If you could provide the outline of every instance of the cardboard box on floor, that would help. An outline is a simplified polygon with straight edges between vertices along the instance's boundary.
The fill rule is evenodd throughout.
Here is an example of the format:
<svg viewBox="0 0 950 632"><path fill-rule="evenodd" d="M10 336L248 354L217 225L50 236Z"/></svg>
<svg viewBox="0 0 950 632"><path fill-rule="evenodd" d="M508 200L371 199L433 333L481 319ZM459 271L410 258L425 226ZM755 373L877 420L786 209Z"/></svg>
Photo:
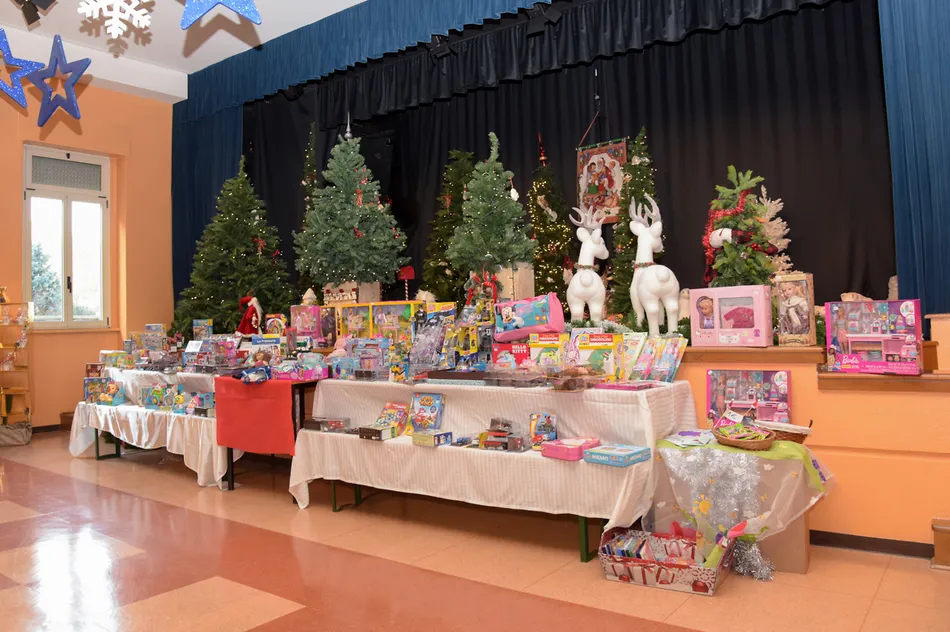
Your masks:
<svg viewBox="0 0 950 632"><path fill-rule="evenodd" d="M932 522L932 526L934 534L934 543L935 551L931 567L938 569L950 571L950 518L934 518Z"/></svg>
<svg viewBox="0 0 950 632"><path fill-rule="evenodd" d="M788 526L784 531L760 542L760 548L763 555L774 563L776 571L781 572L803 574L807 573L810 559L810 535L808 521L808 512Z"/></svg>

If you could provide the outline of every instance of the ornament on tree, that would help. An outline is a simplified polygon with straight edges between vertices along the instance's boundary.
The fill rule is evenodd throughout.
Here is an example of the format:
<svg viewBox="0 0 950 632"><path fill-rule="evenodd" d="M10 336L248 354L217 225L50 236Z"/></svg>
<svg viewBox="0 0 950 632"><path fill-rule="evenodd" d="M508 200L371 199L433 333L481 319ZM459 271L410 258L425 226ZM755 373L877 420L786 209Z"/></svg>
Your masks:
<svg viewBox="0 0 950 632"><path fill-rule="evenodd" d="M576 235L581 244L580 254L575 268L576 272L571 280L567 290L567 301L570 307L571 321L585 321L585 304L590 312L590 320L596 323L603 320L606 291L603 280L596 270L595 259L608 259L609 253L601 233L606 215L595 211L593 205L586 210L574 208L579 218L570 217L570 221L577 226Z"/></svg>
<svg viewBox="0 0 950 632"><path fill-rule="evenodd" d="M677 332L679 317L679 301L680 287L677 278L668 267L654 264L654 253L663 252L662 218L658 206L651 196L644 195L651 208L641 204L634 207L632 201L629 211L629 229L637 238L635 270L629 290L629 295L636 317L637 326L641 328L645 315L647 320L651 337L659 335L665 316L667 323L667 333Z"/></svg>
<svg viewBox="0 0 950 632"><path fill-rule="evenodd" d="M240 301L239 305L243 313L241 320L236 331L244 336L261 335L261 325L263 317L263 311L257 298L253 296L245 296Z"/></svg>

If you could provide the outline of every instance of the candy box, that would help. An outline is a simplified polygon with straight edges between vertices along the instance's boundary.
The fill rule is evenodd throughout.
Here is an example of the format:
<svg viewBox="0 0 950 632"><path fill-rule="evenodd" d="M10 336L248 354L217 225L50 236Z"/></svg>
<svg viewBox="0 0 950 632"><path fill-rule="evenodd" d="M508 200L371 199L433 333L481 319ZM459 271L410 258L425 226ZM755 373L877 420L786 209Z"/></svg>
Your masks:
<svg viewBox="0 0 950 632"><path fill-rule="evenodd" d="M602 445L585 450L583 458L585 462L619 467L627 467L634 464L646 461L650 459L650 448L626 445Z"/></svg>
<svg viewBox="0 0 950 632"><path fill-rule="evenodd" d="M530 346L526 343L494 343L492 347L492 363L495 369L515 369L531 358Z"/></svg>
<svg viewBox="0 0 950 632"><path fill-rule="evenodd" d="M399 435L395 425L389 425L379 426L381 425L361 426L358 433L359 438L377 441L383 441L392 439Z"/></svg>
<svg viewBox="0 0 950 632"><path fill-rule="evenodd" d="M599 439L590 437L583 438L563 439L543 442L541 450L542 456L556 459L572 461L578 461L584 459L584 451L600 445Z"/></svg>
<svg viewBox="0 0 950 632"><path fill-rule="evenodd" d="M620 528L614 528L603 534L599 551L601 565L608 580L623 583L647 586L706 596L712 596L728 574L734 553L735 539L721 538L706 559L701 553L695 539Z"/></svg>
<svg viewBox="0 0 950 632"><path fill-rule="evenodd" d="M530 335L529 342L530 358L537 366L545 368L556 368L562 366L567 350L570 338L569 334L561 333L541 333Z"/></svg>
<svg viewBox="0 0 950 632"><path fill-rule="evenodd" d="M453 440L452 432L443 430L432 429L430 430L418 430L413 433L412 438L413 445L429 447L437 447L451 444Z"/></svg>
<svg viewBox="0 0 950 632"><path fill-rule="evenodd" d="M738 286L732 287L696 289L690 291L690 322L692 335L691 342L693 347L713 347L722 346L745 347L765 347L773 345L771 290L770 286Z"/></svg>
<svg viewBox="0 0 950 632"><path fill-rule="evenodd" d="M826 304L827 350L827 368L831 371L853 373L886 373L902 375L919 375L923 372L922 341L922 317L919 300L900 301L835 302Z"/></svg>

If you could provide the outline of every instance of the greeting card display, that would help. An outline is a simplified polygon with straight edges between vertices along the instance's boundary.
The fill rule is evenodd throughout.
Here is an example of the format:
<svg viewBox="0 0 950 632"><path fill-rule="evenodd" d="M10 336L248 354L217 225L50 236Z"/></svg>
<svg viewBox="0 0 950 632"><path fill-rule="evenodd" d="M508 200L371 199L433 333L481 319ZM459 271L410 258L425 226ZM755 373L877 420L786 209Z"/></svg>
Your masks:
<svg viewBox="0 0 950 632"><path fill-rule="evenodd" d="M859 373L887 373L903 375L919 375L923 372L921 311L919 300L901 301L838 302L825 304L826 313L828 369L832 371Z"/></svg>
<svg viewBox="0 0 950 632"><path fill-rule="evenodd" d="M814 292L813 275L806 273L788 273L781 275L776 275L773 280L773 295L778 301L778 326L779 344L785 346L812 346L816 344L816 326L814 304Z"/></svg>
<svg viewBox="0 0 950 632"><path fill-rule="evenodd" d="M706 403L707 421L714 425L728 410L766 422L790 422L790 372L782 371L709 370L707 374Z"/></svg>
<svg viewBox="0 0 950 632"><path fill-rule="evenodd" d="M690 317L693 347L733 346L740 347L765 347L773 345L771 291L768 286L738 286L690 290Z"/></svg>
<svg viewBox="0 0 950 632"><path fill-rule="evenodd" d="M421 430L436 430L440 428L444 411L445 395L436 393L415 393L413 399L409 415L410 419L410 433Z"/></svg>

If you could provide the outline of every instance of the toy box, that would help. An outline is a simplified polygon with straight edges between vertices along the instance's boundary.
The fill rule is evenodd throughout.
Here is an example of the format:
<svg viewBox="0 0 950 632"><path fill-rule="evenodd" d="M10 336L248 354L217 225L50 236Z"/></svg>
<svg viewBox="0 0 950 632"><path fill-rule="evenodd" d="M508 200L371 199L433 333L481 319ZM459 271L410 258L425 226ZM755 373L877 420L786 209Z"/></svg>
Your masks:
<svg viewBox="0 0 950 632"><path fill-rule="evenodd" d="M86 363L85 378L99 378L103 377L104 365L103 363Z"/></svg>
<svg viewBox="0 0 950 632"><path fill-rule="evenodd" d="M287 327L287 317L283 314L267 314L265 317L263 331L269 335L275 335L279 337L284 335L284 332Z"/></svg>
<svg viewBox="0 0 950 632"><path fill-rule="evenodd" d="M271 379L279 380L308 381L324 379L328 376L328 367L325 365L321 367L313 366L307 366L298 361L286 361L278 364L273 367L271 373Z"/></svg>
<svg viewBox="0 0 950 632"><path fill-rule="evenodd" d="M451 444L453 440L452 432L443 430L433 429L425 429L415 431L412 436L413 445L429 447L437 447Z"/></svg>
<svg viewBox="0 0 950 632"><path fill-rule="evenodd" d="M767 347L773 345L771 288L767 286L738 286L690 290L690 318L693 347L733 346L738 347Z"/></svg>
<svg viewBox="0 0 950 632"><path fill-rule="evenodd" d="M445 395L436 393L414 393L409 415L410 423L410 433L421 430L435 430L440 429L444 412Z"/></svg>
<svg viewBox="0 0 950 632"><path fill-rule="evenodd" d="M832 371L856 373L886 373L904 375L919 375L923 372L922 343L922 326L919 300L900 301L838 302L825 304L826 313L828 369Z"/></svg>
<svg viewBox="0 0 950 632"><path fill-rule="evenodd" d="M395 342L402 342L411 346L415 333L415 313L424 304L420 301L410 301L408 302L380 302L371 304L372 322L372 335L385 338Z"/></svg>
<svg viewBox="0 0 950 632"><path fill-rule="evenodd" d="M722 537L705 560L694 539L620 528L608 530L602 537L599 555L602 567L608 580L631 584L655 587L700 595L712 596L728 574L734 551L734 540Z"/></svg>
<svg viewBox="0 0 950 632"><path fill-rule="evenodd" d="M166 336L166 328L164 324L145 324L145 333L156 333L162 336Z"/></svg>
<svg viewBox="0 0 950 632"><path fill-rule="evenodd" d="M530 359L530 349L528 344L524 343L494 343L492 349L492 363L495 369L514 369L521 366L524 362Z"/></svg>
<svg viewBox="0 0 950 632"><path fill-rule="evenodd" d="M621 370L623 349L623 335L610 333L593 334L584 333L575 338L574 345L569 351L569 357L565 359L565 364L580 366L589 366L594 372L605 376L607 381L616 381Z"/></svg>
<svg viewBox="0 0 950 632"><path fill-rule="evenodd" d="M556 368L561 366L565 360L570 338L569 334L563 333L544 333L540 334L532 334L529 339L530 358L537 366L545 368Z"/></svg>
<svg viewBox="0 0 950 632"><path fill-rule="evenodd" d="M555 415L547 413L535 413L530 415L530 434L533 450L542 450L542 444L546 441L553 441L557 439L557 420Z"/></svg>
<svg viewBox="0 0 950 632"><path fill-rule="evenodd" d="M351 304L338 306L338 327L340 335L358 338L367 338L372 336L372 327L371 306L368 302L364 304Z"/></svg>
<svg viewBox="0 0 950 632"><path fill-rule="evenodd" d="M532 333L561 333L564 329L564 317L563 310L556 294L550 293L546 295L513 301L497 303L494 306L494 320L495 326L494 339L499 342L509 342L528 339Z"/></svg>
<svg viewBox="0 0 950 632"><path fill-rule="evenodd" d="M175 401L175 395L179 393L180 387L173 387L165 385L158 385L150 387L143 387L141 390L141 405L147 409L152 410L156 410L171 411Z"/></svg>
<svg viewBox="0 0 950 632"><path fill-rule="evenodd" d="M399 434L396 427L392 425L381 426L377 425L361 426L358 430L358 434L359 438L377 441L385 441L395 438Z"/></svg>
<svg viewBox="0 0 950 632"><path fill-rule="evenodd" d="M778 318L777 322L779 345L786 346L813 346L817 343L814 303L814 292L813 275L806 273L790 273L775 276L773 280L773 294L778 304Z"/></svg>
<svg viewBox="0 0 950 632"><path fill-rule="evenodd" d="M666 335L663 345L661 353L656 357L650 371L648 379L656 381L667 382L672 382L674 379L682 360L688 340L678 334Z"/></svg>
<svg viewBox="0 0 950 632"><path fill-rule="evenodd" d="M209 410L215 408L215 398L214 393L200 393L194 392L188 394L186 398L185 411L186 414L195 415L197 409Z"/></svg>
<svg viewBox="0 0 950 632"><path fill-rule="evenodd" d="M294 328L299 336L320 336L321 330L321 307L316 305L295 305L290 307L290 320L289 325Z"/></svg>
<svg viewBox="0 0 950 632"><path fill-rule="evenodd" d="M130 353L123 351L100 351L99 356L99 363L101 363L107 368L134 368L135 362L135 354Z"/></svg>
<svg viewBox="0 0 950 632"><path fill-rule="evenodd" d="M125 403L124 393L121 383L114 382L111 378L103 377L88 377L84 379L84 400L86 403L116 406Z"/></svg>
<svg viewBox="0 0 950 632"><path fill-rule="evenodd" d="M401 435L406 431L409 414L409 407L407 404L387 402L384 406L374 425L380 427L387 426L392 426L395 430L395 436Z"/></svg>
<svg viewBox="0 0 950 632"><path fill-rule="evenodd" d="M708 370L707 374L706 403L707 419L712 425L729 410L767 422L790 422L790 372L784 371Z"/></svg>
<svg viewBox="0 0 950 632"><path fill-rule="evenodd" d="M193 340L202 340L208 338L213 335L213 319L193 319Z"/></svg>
<svg viewBox="0 0 950 632"><path fill-rule="evenodd" d="M155 332L135 332L130 334L133 350L139 349L159 351L164 349L166 343L164 334Z"/></svg>
<svg viewBox="0 0 950 632"><path fill-rule="evenodd" d="M590 437L582 437L584 438L562 439L550 441L544 441L541 448L542 456L561 460L574 461L581 461L584 457L584 452L589 449L597 447L601 444L598 439Z"/></svg>
<svg viewBox="0 0 950 632"><path fill-rule="evenodd" d="M455 303L447 302L440 302L436 303L425 303L426 322L436 322L440 324L446 322L454 323L456 315L456 307Z"/></svg>
<svg viewBox="0 0 950 632"><path fill-rule="evenodd" d="M619 467L627 467L631 465L649 460L651 455L649 448L636 446L622 445L601 445L584 451L584 462Z"/></svg>
<svg viewBox="0 0 950 632"><path fill-rule="evenodd" d="M317 417L303 422L302 429L317 430L323 432L327 432L342 433L351 427L350 418L336 418Z"/></svg>

